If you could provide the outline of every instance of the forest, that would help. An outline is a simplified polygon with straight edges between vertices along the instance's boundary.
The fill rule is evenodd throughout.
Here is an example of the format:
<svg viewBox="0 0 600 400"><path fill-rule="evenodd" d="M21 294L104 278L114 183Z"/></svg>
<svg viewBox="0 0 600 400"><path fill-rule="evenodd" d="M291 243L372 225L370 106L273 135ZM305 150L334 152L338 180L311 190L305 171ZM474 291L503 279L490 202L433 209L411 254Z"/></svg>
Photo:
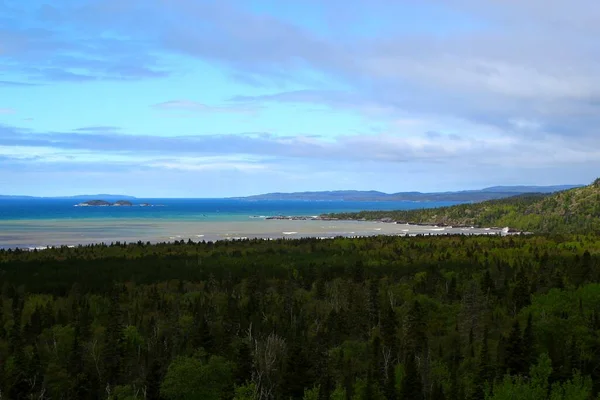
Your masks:
<svg viewBox="0 0 600 400"><path fill-rule="evenodd" d="M404 237L224 241L220 242L128 243L53 248L41 251L0 250L0 399L242 399L356 400L361 399L569 399L597 399L600 388L600 237L593 234L555 235Z"/></svg>

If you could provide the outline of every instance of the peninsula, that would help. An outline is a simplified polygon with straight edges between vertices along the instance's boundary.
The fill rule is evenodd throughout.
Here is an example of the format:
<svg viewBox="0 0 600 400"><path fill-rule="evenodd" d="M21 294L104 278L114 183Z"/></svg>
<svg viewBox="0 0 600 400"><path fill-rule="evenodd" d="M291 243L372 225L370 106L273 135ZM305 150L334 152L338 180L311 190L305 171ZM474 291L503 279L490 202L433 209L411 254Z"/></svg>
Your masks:
<svg viewBox="0 0 600 400"><path fill-rule="evenodd" d="M342 220L373 220L406 224L420 225L494 227L508 227L512 230L527 231L537 233L569 234L578 233L600 233L600 177L590 185L552 193L538 193L524 194L472 204L463 204L447 207L414 210L372 211L327 214L320 217L335 218Z"/></svg>

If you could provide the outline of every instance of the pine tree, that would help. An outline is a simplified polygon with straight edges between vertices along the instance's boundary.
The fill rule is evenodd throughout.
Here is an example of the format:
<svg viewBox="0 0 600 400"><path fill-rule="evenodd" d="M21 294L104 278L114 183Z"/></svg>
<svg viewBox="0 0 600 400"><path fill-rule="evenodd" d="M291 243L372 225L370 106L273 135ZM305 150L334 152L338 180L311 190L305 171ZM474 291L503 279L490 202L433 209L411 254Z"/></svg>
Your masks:
<svg viewBox="0 0 600 400"><path fill-rule="evenodd" d="M379 294L379 284L377 280L374 279L369 282L369 291L368 306L370 325L371 327L375 326L379 324L380 303Z"/></svg>
<svg viewBox="0 0 600 400"><path fill-rule="evenodd" d="M287 364L284 376L284 386L285 398L302 399L305 389L310 387L313 381L312 373L312 365L306 355L298 340L295 340L288 354Z"/></svg>
<svg viewBox="0 0 600 400"><path fill-rule="evenodd" d="M369 371L367 375L364 391L363 397L362 398L366 400L373 400L377 399L377 385L374 381L372 371Z"/></svg>
<svg viewBox="0 0 600 400"><path fill-rule="evenodd" d="M370 364L371 369L373 372L373 377L379 385L383 385L385 381L385 377L383 368L383 364L381 358L381 340L378 335L375 335L372 342L372 354Z"/></svg>
<svg viewBox="0 0 600 400"><path fill-rule="evenodd" d="M326 295L326 284L324 280L320 278L318 278L315 282L314 287L315 285L315 297L317 300L321 300L325 299Z"/></svg>
<svg viewBox="0 0 600 400"><path fill-rule="evenodd" d="M523 334L523 352L524 372L529 371L529 368L536 362L535 345L535 338L533 328L533 318L531 313L528 314L527 324Z"/></svg>
<svg viewBox="0 0 600 400"><path fill-rule="evenodd" d="M108 321L105 333L104 348L103 346L102 357L103 372L102 376L105 384L112 386L116 385L119 381L121 369L121 363L123 355L123 328L121 322L121 314L118 293L115 291L112 296L110 305Z"/></svg>
<svg viewBox="0 0 600 400"><path fill-rule="evenodd" d="M387 400L396 400L397 398L396 378L395 373L395 367L393 363L389 363L387 373L386 372L387 377L384 388L384 395Z"/></svg>
<svg viewBox="0 0 600 400"><path fill-rule="evenodd" d="M514 305L517 312L530 303L530 285L529 281L527 277L522 269L520 269L515 278L515 285L512 296Z"/></svg>
<svg viewBox="0 0 600 400"><path fill-rule="evenodd" d="M408 312L404 322L404 326L406 341L406 347L415 354L421 354L427 346L427 340L425 320L425 313L419 301L415 300Z"/></svg>
<svg viewBox="0 0 600 400"><path fill-rule="evenodd" d="M14 367L8 379L9 385L9 399L22 399L27 398L30 388L27 382L27 378L28 372L26 367L28 363L24 352L20 326L21 312L21 306L19 305L13 308L13 314L14 324L9 337L9 346L14 362Z"/></svg>
<svg viewBox="0 0 600 400"><path fill-rule="evenodd" d="M471 358L474 358L475 355L474 350L474 331L473 327L471 327L469 333L469 354Z"/></svg>
<svg viewBox="0 0 600 400"><path fill-rule="evenodd" d="M85 340L90 337L91 323L90 308L89 303L87 299L86 299L81 302L81 306L79 308L76 320L79 327L79 332L81 340Z"/></svg>
<svg viewBox="0 0 600 400"><path fill-rule="evenodd" d="M493 382L494 372L490 359L488 343L488 329L485 325L483 333L482 342L477 368L477 372L475 378L475 392L473 398L476 399L484 399L484 392L486 383L490 384Z"/></svg>
<svg viewBox="0 0 600 400"><path fill-rule="evenodd" d="M457 291L457 282L455 277L453 276L448 287L447 294L448 299L451 301L458 300L459 297Z"/></svg>
<svg viewBox="0 0 600 400"><path fill-rule="evenodd" d="M491 294L495 291L494 282L491 276L489 269L486 269L486 270L481 283L482 291L485 294Z"/></svg>
<svg viewBox="0 0 600 400"><path fill-rule="evenodd" d="M234 377L236 385L240 386L244 384L252 378L253 362L250 346L248 344L245 340L240 343L238 348L236 354Z"/></svg>
<svg viewBox="0 0 600 400"><path fill-rule="evenodd" d="M146 400L160 400L160 384L162 380L161 367L159 360L155 358L151 363L148 371L145 378L146 396Z"/></svg>
<svg viewBox="0 0 600 400"><path fill-rule="evenodd" d="M69 356L68 364L67 368L70 374L74 377L83 370L83 355L82 349L80 343L80 336L79 325L76 325L74 331L73 344L72 342L71 350Z"/></svg>
<svg viewBox="0 0 600 400"><path fill-rule="evenodd" d="M37 337L41 334L43 329L42 322L42 312L39 307L36 307L30 317L29 321L26 325L24 329L24 334L29 342L34 342Z"/></svg>
<svg viewBox="0 0 600 400"><path fill-rule="evenodd" d="M420 400L424 399L421 377L417 367L414 354L407 355L404 374L402 382L400 399L405 400Z"/></svg>
<svg viewBox="0 0 600 400"><path fill-rule="evenodd" d="M397 349L397 335L398 323L396 318L396 314L392 306L388 303L386 309L385 316L381 320L381 333L383 345L390 349L393 359L396 355Z"/></svg>
<svg viewBox="0 0 600 400"><path fill-rule="evenodd" d="M333 384L331 375L329 371L325 370L322 374L319 380L319 385L318 400L330 400L333 389Z"/></svg>
<svg viewBox="0 0 600 400"><path fill-rule="evenodd" d="M443 387L441 383L434 383L432 391L431 398L433 400L445 400L446 398L444 392ZM484 397L480 397L481 400Z"/></svg>
<svg viewBox="0 0 600 400"><path fill-rule="evenodd" d="M514 320L511 331L506 342L505 365L506 369L508 369L510 374L514 375L518 375L526 372L524 358L523 340L519 323L517 319Z"/></svg>
<svg viewBox="0 0 600 400"><path fill-rule="evenodd" d="M494 377L501 378L507 373L506 366L506 340L504 336L500 336L497 346L496 351L496 364L497 368L496 373Z"/></svg>
<svg viewBox="0 0 600 400"><path fill-rule="evenodd" d="M198 331L199 335L199 347L202 347L208 354L212 354L214 351L215 343L215 339L210 330L210 326L208 321L205 316L201 320Z"/></svg>

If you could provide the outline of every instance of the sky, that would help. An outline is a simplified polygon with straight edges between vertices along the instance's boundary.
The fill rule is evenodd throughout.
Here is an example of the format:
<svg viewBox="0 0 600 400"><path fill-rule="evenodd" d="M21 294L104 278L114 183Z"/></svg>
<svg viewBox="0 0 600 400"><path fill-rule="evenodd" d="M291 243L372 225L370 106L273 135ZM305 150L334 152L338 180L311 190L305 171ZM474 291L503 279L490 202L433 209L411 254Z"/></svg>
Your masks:
<svg viewBox="0 0 600 400"><path fill-rule="evenodd" d="M114 193L148 197L222 197L277 192L341 189L430 192L480 188L497 185L587 184L600 175L600 4L597 0L217 0L0 0L0 194L48 196L103 193Z"/></svg>

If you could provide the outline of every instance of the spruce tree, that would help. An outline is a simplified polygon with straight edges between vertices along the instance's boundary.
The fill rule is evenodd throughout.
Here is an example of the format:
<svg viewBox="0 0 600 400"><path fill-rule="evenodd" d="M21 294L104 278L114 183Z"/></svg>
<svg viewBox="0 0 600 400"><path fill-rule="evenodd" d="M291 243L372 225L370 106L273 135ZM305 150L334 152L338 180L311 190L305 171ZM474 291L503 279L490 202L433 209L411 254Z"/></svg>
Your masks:
<svg viewBox="0 0 600 400"><path fill-rule="evenodd" d="M409 350L415 354L422 354L427 345L427 338L425 320L425 313L419 301L415 300L408 312L404 322L404 326L406 341L406 345Z"/></svg>
<svg viewBox="0 0 600 400"><path fill-rule="evenodd" d="M397 337L398 323L396 318L396 314L392 306L388 302L386 309L385 315L381 321L381 333L383 345L390 349L393 360L396 356L397 350Z"/></svg>
<svg viewBox="0 0 600 400"><path fill-rule="evenodd" d="M378 335L375 335L372 342L372 353L370 363L371 370L373 371L373 377L379 385L383 385L385 381L385 377L383 368L383 364L381 358L381 340Z"/></svg>
<svg viewBox="0 0 600 400"><path fill-rule="evenodd" d="M151 363L145 378L146 400L160 400L160 385L162 378L160 361L155 358Z"/></svg>
<svg viewBox="0 0 600 400"><path fill-rule="evenodd" d="M525 306L529 305L530 301L530 284L528 279L523 270L524 269L520 269L515 278L515 286L512 295L513 303L517 311L521 310Z"/></svg>
<svg viewBox="0 0 600 400"><path fill-rule="evenodd" d="M434 400L445 400L446 398L444 392L443 387L441 383L434 383L431 395L431 399ZM482 396L481 399L483 398Z"/></svg>
<svg viewBox="0 0 600 400"><path fill-rule="evenodd" d="M475 378L475 392L473 398L476 399L483 399L486 383L489 384L493 383L494 373L489 353L488 340L488 328L486 325L483 332L482 343L477 366L477 370Z"/></svg>
<svg viewBox="0 0 600 400"><path fill-rule="evenodd" d="M406 357L404 376L402 382L400 399L405 400L420 400L424 399L422 383L420 373L419 373L414 354L411 354Z"/></svg>
<svg viewBox="0 0 600 400"><path fill-rule="evenodd" d="M331 375L329 371L325 370L322 374L319 380L319 385L318 400L330 400L333 389L333 384Z"/></svg>
<svg viewBox="0 0 600 400"><path fill-rule="evenodd" d="M370 325L372 327L378 325L379 323L380 304L379 297L379 284L377 280L374 279L369 282L369 291L368 306Z"/></svg>
<svg viewBox="0 0 600 400"><path fill-rule="evenodd" d="M252 377L253 363L252 355L250 347L247 341L243 340L239 345L236 352L234 376L235 381L236 385L240 386L244 384L249 381Z"/></svg>
<svg viewBox="0 0 600 400"><path fill-rule="evenodd" d="M386 373L387 377L384 388L384 395L387 400L396 400L397 398L396 378L395 373L395 367L394 363L389 362Z"/></svg>
<svg viewBox="0 0 600 400"><path fill-rule="evenodd" d="M535 345L535 338L533 328L533 318L531 313L528 314L527 324L523 334L523 352L524 372L529 371L529 368L536 362Z"/></svg>
<svg viewBox="0 0 600 400"><path fill-rule="evenodd" d="M525 366L524 355L523 340L519 323L517 319L515 319L512 326L511 331L506 341L505 364L506 369L513 375L518 375L526 372Z"/></svg>
<svg viewBox="0 0 600 400"><path fill-rule="evenodd" d="M312 365L306 355L298 340L295 340L288 354L286 369L284 376L284 382L283 386L285 394L285 398L302 399L305 389L310 387L313 382L312 371Z"/></svg>
<svg viewBox="0 0 600 400"><path fill-rule="evenodd" d="M111 300L107 325L105 335L102 357L103 372L102 377L105 384L111 387L119 383L123 353L123 327L121 321L121 313L118 294L115 289L112 295Z"/></svg>

